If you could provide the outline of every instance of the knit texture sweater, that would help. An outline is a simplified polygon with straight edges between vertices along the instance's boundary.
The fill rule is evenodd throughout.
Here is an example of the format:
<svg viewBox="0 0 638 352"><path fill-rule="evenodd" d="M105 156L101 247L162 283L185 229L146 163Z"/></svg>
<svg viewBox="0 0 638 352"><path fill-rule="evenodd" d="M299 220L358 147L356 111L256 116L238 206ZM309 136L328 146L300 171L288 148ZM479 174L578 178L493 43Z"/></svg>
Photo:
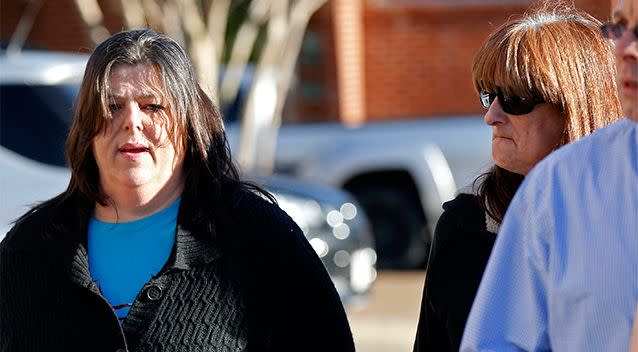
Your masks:
<svg viewBox="0 0 638 352"><path fill-rule="evenodd" d="M122 327L113 310L92 280L89 272L86 245L86 219L70 213L63 219L74 234L53 232L53 236L43 236L52 216L60 213L51 207L44 207L16 224L0 245L0 351L354 351L353 340L344 310L334 287L323 265L297 225L278 207L247 191L226 192L225 211L216 215L216 237L187 228L179 220L174 248L164 268L141 289Z"/></svg>

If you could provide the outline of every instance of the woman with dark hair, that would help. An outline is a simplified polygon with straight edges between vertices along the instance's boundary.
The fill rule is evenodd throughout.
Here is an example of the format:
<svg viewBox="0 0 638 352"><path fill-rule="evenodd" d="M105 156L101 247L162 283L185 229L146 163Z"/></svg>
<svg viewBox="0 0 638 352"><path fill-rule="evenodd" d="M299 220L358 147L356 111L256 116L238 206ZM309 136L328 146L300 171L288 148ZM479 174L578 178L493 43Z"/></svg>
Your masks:
<svg viewBox="0 0 638 352"><path fill-rule="evenodd" d="M354 351L354 347L345 312L326 270L298 227L275 203L270 193L241 181L233 164L218 109L199 86L186 53L174 40L146 29L117 33L98 46L90 57L78 97L73 125L67 143L67 159L73 175L66 192L37 206L19 219L0 245L0 349L13 351L76 350L107 351L125 350L138 351L281 351L285 350Z"/></svg>
<svg viewBox="0 0 638 352"><path fill-rule="evenodd" d="M553 151L621 118L622 113L616 88L613 48L600 34L600 23L591 16L564 5L549 6L547 2L522 17L509 21L489 36L475 56L473 66L473 80L482 104L487 110L483 121L493 128L492 154L495 165L475 181L471 190L444 204L444 212L437 223L427 271L414 351L458 351L467 318L498 231L508 206L523 179L538 162Z"/></svg>

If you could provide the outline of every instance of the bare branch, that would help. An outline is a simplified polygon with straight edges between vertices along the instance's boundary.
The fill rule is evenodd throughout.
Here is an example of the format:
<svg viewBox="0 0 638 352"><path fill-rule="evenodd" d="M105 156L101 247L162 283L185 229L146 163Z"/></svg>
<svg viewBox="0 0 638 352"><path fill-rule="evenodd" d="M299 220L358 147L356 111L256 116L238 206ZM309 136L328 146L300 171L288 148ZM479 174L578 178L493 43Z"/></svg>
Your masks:
<svg viewBox="0 0 638 352"><path fill-rule="evenodd" d="M202 35L207 32L205 23L202 15L197 7L194 0L178 0L179 7L182 17L184 26L187 32L190 37L197 37Z"/></svg>
<svg viewBox="0 0 638 352"><path fill-rule="evenodd" d="M240 141L240 149L238 155L238 160L246 172L257 171L257 165L256 150L274 141L264 139L263 131L270 126L277 99L277 64L281 57L282 51L286 38L288 0L273 0L271 5L270 18L268 25L267 39L253 77L253 83L248 94L243 113Z"/></svg>
<svg viewBox="0 0 638 352"><path fill-rule="evenodd" d="M277 134L282 121L283 108L289 91L297 61L301 48L306 29L312 15L322 6L328 1L326 0L299 0L294 4L290 14L290 19L288 29L288 39L283 50L277 84L277 97L270 126L264 130L265 138L268 142L259 147L260 153L260 157L258 161L258 169L263 173L271 173L274 168L275 155L276 151Z"/></svg>
<svg viewBox="0 0 638 352"><path fill-rule="evenodd" d="M185 34L181 22L180 12L177 4L173 1L166 1L163 5L160 11L164 14L162 17L162 27L165 33L172 38L185 47L186 43Z"/></svg>
<svg viewBox="0 0 638 352"><path fill-rule="evenodd" d="M278 100L277 108L275 112L275 119L280 119L287 94L291 84L295 67L301 48L306 30L311 17L317 10L327 2L327 0L299 0L293 6L290 16L288 31L288 39L282 55L280 77L278 87L279 95L283 98Z"/></svg>
<svg viewBox="0 0 638 352"><path fill-rule="evenodd" d="M107 38L110 34L103 23L103 14L97 0L75 0L75 3L88 30L91 40L97 45Z"/></svg>
<svg viewBox="0 0 638 352"><path fill-rule="evenodd" d="M32 28L36 16L40 9L42 4L42 0L31 0L23 13L15 30L10 39L7 49L9 55L20 52Z"/></svg>
<svg viewBox="0 0 638 352"><path fill-rule="evenodd" d="M238 30L236 37L231 49L229 61L226 68L226 73L220 87L220 95L222 101L235 101L239 90L241 79L243 75L251 53L254 47L260 28L267 20L271 4L271 0L263 0L261 1L253 1L248 11L248 17Z"/></svg>
<svg viewBox="0 0 638 352"><path fill-rule="evenodd" d="M216 49L212 39L209 34L201 12L194 0L179 0L179 7L181 14L183 24L189 39L189 51L197 73L199 82L206 93L217 103L219 98L215 95L215 90L218 74L218 65L213 61L217 56Z"/></svg>
<svg viewBox="0 0 638 352"><path fill-rule="evenodd" d="M120 0L120 2L122 9L127 28L138 28L146 26L146 18L144 13L144 9L142 5L140 0Z"/></svg>
<svg viewBox="0 0 638 352"><path fill-rule="evenodd" d="M213 41L216 51L218 55L215 59L218 64L221 62L224 46L224 41L229 14L231 1L229 0L213 0L209 8L207 19L207 24L209 36Z"/></svg>
<svg viewBox="0 0 638 352"><path fill-rule="evenodd" d="M159 3L155 0L141 0L141 4L142 4L147 21L147 25L154 29L164 31L163 24L165 15L167 12L162 10L162 8ZM126 1L128 0L121 0Z"/></svg>

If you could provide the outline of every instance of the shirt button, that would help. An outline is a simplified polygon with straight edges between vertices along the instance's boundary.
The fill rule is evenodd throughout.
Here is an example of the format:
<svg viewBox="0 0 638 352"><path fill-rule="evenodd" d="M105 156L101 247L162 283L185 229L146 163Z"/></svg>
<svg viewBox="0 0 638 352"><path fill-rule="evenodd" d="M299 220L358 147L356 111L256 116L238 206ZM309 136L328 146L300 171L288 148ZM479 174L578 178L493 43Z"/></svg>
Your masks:
<svg viewBox="0 0 638 352"><path fill-rule="evenodd" d="M116 352L126 352L126 350L124 349L117 349Z"/></svg>
<svg viewBox="0 0 638 352"><path fill-rule="evenodd" d="M160 286L156 285L152 285L147 289L146 294L147 298L152 301L155 301L160 299L162 295L162 290Z"/></svg>

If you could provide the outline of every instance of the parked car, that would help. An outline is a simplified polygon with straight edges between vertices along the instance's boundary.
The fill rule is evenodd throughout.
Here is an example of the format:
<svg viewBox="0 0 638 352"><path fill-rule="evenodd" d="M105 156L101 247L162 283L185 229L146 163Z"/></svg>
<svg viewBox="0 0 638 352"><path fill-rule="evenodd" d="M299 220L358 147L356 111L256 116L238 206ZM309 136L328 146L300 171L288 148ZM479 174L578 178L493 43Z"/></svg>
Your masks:
<svg viewBox="0 0 638 352"><path fill-rule="evenodd" d="M491 165L491 129L483 121L483 115L461 115L457 116L431 116L422 118L390 119L384 121L370 122L354 127L337 122L320 122L301 124L283 124L277 132L274 171L308 181L344 189L356 198L369 216L377 250L379 268L402 269L423 268L426 262L435 226L442 211L442 203L453 198L458 190L465 188ZM255 71L253 66L248 66L242 74L237 98L233 101L222 101L231 149L239 149L242 108L251 86Z"/></svg>
<svg viewBox="0 0 638 352"><path fill-rule="evenodd" d="M340 188L347 191L357 199L370 218L378 255L380 268L407 269L425 266L435 226L442 211L442 203L453 198L458 190L466 187L492 164L491 151L491 129L483 121L483 115L460 115L456 116L432 116L421 118L391 119L375 122L367 122L359 126L346 126L339 122L320 122L301 124L282 124L277 133L274 166L276 172L290 175L296 178ZM243 72L238 97L233 102L224 102L227 131L232 150L238 150L241 131L241 107L248 94L254 75L254 67L249 67Z"/></svg>
<svg viewBox="0 0 638 352"><path fill-rule="evenodd" d="M70 179L70 172L65 164L64 145L72 117L72 105L78 91L88 55L57 53L32 50L27 50L17 55L9 55L0 51L0 180L0 240L11 227L11 222L27 211L30 206L59 194L64 190ZM365 295L376 277L376 254L368 220L364 211L350 195L338 189L296 180L283 176L249 177L272 192L281 208L296 221L323 262L343 300Z"/></svg>

